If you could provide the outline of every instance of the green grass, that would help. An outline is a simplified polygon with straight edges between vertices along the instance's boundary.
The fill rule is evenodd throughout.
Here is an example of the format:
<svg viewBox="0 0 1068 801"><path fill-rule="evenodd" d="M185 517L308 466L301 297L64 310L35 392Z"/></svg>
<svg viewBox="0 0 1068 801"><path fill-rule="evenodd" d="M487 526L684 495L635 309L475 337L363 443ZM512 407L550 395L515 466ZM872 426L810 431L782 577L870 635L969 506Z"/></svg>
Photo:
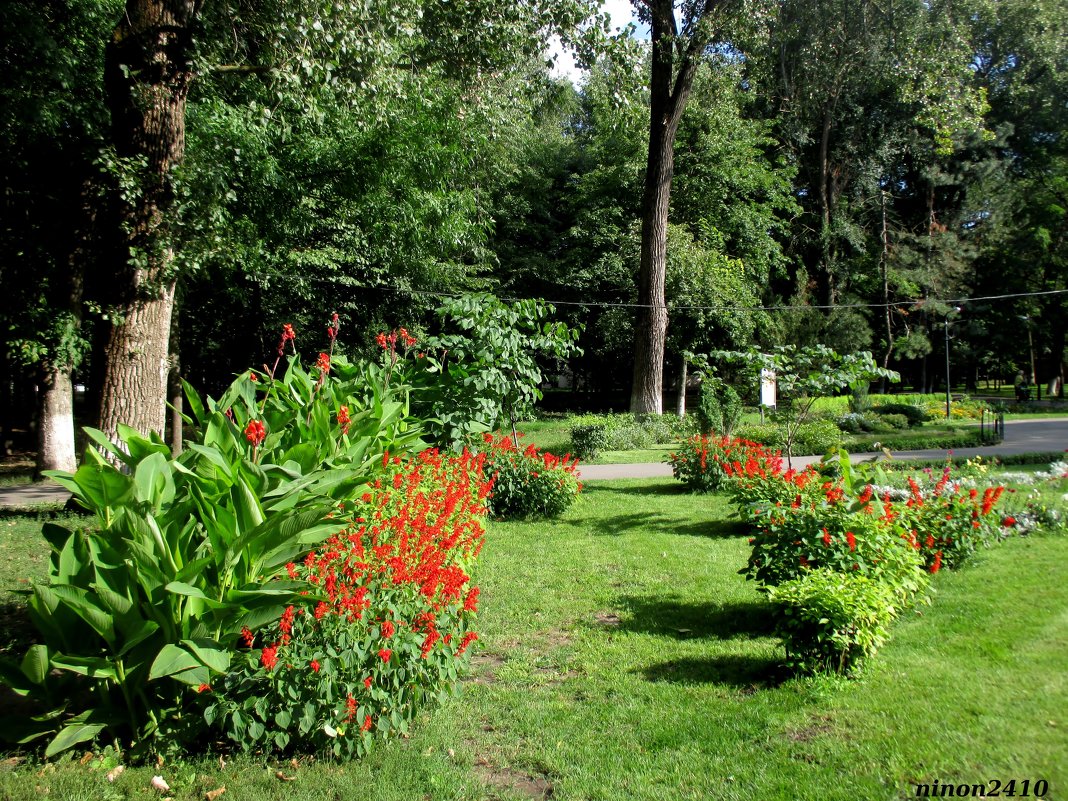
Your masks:
<svg viewBox="0 0 1068 801"><path fill-rule="evenodd" d="M615 481L590 485L565 519L549 523L493 524L480 568L483 647L460 696L422 719L410 739L388 744L359 764L272 761L236 756L221 767L216 756L129 770L109 785L99 758L44 766L31 761L0 766L0 798L148 798L151 775L161 774L172 784L176 801L204 798L204 793L226 785L226 799L417 799L540 798L567 799L818 799L819 801L913 798L912 781L978 782L993 779L1046 779L1052 800L1068 797L1068 537L1049 535L1008 541L957 573L937 575L933 605L896 623L891 641L857 680L789 679L777 666L781 653L762 596L736 573L748 555L746 537L721 498L688 495L668 479ZM39 576L44 565L31 559L16 569L0 562L0 585L7 591L25 570ZM32 550L32 535L20 522L10 527L11 547Z"/></svg>

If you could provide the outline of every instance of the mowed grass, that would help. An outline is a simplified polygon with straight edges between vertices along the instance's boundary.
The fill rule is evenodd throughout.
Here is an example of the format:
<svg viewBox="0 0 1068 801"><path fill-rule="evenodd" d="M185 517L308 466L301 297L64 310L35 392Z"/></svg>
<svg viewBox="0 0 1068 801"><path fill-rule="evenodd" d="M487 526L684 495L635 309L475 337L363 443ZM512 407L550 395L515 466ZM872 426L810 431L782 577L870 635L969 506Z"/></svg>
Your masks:
<svg viewBox="0 0 1068 801"><path fill-rule="evenodd" d="M493 523L480 567L482 648L458 697L423 717L410 738L387 744L360 763L271 760L216 755L128 770L109 784L101 760L73 758L54 765L0 760L0 798L146 798L152 775L163 774L177 799L194 799L225 786L225 799L589 799L901 799L915 797L914 781L972 782L1045 779L1052 799L1068 799L1068 537L1059 534L1015 539L982 554L964 570L937 575L933 604L897 622L892 639L857 680L791 679L779 669L780 652L762 596L737 573L749 553L746 537L721 498L688 495L669 479L592 483L566 518L550 523ZM18 582L7 564L0 564L0 590Z"/></svg>

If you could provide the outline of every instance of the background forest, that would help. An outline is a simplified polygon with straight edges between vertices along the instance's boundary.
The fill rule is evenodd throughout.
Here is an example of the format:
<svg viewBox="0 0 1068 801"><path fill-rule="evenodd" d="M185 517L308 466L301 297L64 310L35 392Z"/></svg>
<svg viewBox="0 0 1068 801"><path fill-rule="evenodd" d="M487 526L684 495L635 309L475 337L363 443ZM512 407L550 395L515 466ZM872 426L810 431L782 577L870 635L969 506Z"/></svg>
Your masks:
<svg viewBox="0 0 1068 801"><path fill-rule="evenodd" d="M650 110L650 44L638 34L588 22L597 4L561 0L511 5L478 0L334 3L229 1L161 4L185 8L181 157L154 162L118 133L125 118L114 87L131 76L112 68L133 8L149 0L4 0L0 5L0 167L4 188L0 237L0 406L6 447L74 383L87 386L76 419L92 424L109 382L104 354L141 275L173 292L169 343L172 388L180 376L210 394L227 385L237 371L272 357L282 323L292 323L304 353L324 349L329 315L340 316L339 351L371 356L377 332L404 325L421 336L443 297L471 290L555 302L558 318L583 327L582 353L564 367L576 390L553 402L568 408L626 408L633 357ZM1057 0L782 0L759 2L683 3L679 24L716 9L677 134L667 242L665 392L680 378L683 350L822 343L841 351L868 349L918 391L937 390L950 335L955 383L1012 379L1020 369L1045 384L1063 375L1068 283L1068 22ZM545 54L553 32L577 50L588 68L579 84L553 74ZM643 21L663 3L635 2Z"/></svg>

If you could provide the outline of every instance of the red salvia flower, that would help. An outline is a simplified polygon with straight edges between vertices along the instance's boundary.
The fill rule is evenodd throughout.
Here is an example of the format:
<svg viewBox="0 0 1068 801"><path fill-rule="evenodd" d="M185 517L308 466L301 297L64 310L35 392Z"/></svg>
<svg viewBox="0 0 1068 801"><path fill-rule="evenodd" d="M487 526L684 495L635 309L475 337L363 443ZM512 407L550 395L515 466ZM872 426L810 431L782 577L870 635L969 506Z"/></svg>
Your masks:
<svg viewBox="0 0 1068 801"><path fill-rule="evenodd" d="M262 651L260 660L263 667L264 667L268 670L272 670L276 666L278 661L277 656L277 651L278 647L276 643L274 646L265 647Z"/></svg>

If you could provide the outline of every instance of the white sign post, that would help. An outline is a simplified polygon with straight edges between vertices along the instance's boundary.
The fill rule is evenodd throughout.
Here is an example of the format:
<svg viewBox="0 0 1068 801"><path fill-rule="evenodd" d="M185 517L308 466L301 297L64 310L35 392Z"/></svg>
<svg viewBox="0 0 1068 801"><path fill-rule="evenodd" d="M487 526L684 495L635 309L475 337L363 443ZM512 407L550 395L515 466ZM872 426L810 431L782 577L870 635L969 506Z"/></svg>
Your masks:
<svg viewBox="0 0 1068 801"><path fill-rule="evenodd" d="M776 395L777 389L776 373L772 370L762 368L760 376L760 404L763 417L763 407L775 408L777 404L777 399Z"/></svg>

